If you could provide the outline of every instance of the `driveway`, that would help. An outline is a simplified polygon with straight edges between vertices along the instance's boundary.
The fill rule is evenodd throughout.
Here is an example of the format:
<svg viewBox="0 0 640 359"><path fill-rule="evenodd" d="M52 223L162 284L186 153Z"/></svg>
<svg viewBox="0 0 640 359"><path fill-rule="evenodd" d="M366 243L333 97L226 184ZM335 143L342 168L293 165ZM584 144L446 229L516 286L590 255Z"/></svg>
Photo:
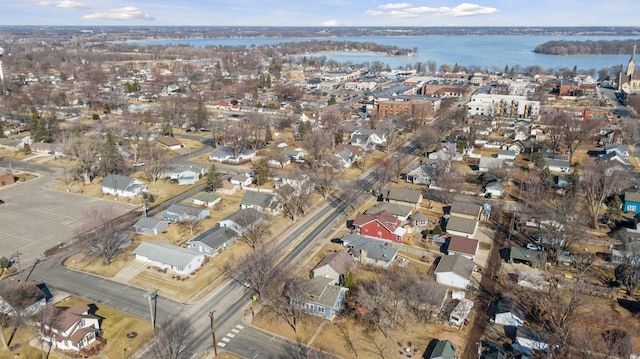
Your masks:
<svg viewBox="0 0 640 359"><path fill-rule="evenodd" d="M90 224L86 214L92 210L104 208L112 208L114 215L118 216L133 210L137 206L46 189L48 185L56 179L52 173L38 172L39 177L31 180L0 188L0 198L6 202L0 205L0 256L17 258L15 253L20 252L20 263L23 269L32 264L35 259L41 258L44 251L61 243L72 240L79 230ZM0 166L0 173L6 173L8 168ZM14 164L13 171L18 170Z"/></svg>

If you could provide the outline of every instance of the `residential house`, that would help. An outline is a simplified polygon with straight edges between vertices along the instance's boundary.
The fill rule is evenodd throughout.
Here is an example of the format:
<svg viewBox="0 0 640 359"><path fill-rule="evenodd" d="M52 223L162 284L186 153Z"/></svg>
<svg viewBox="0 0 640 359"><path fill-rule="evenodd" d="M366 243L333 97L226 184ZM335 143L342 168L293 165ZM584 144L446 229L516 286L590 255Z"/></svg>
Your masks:
<svg viewBox="0 0 640 359"><path fill-rule="evenodd" d="M505 188L505 185L498 181L491 181L485 186L484 191L485 196L488 196L492 198L497 198L501 197L504 192Z"/></svg>
<svg viewBox="0 0 640 359"><path fill-rule="evenodd" d="M544 162L551 172L569 172L570 164L568 160L568 157L564 156L554 155L544 156Z"/></svg>
<svg viewBox="0 0 640 359"><path fill-rule="evenodd" d="M9 150L18 151L22 150L24 144L20 141L14 139L6 138L0 138L0 148L3 148Z"/></svg>
<svg viewBox="0 0 640 359"><path fill-rule="evenodd" d="M13 184L16 182L16 178L13 174L9 173L10 174L6 174L0 175L0 187Z"/></svg>
<svg viewBox="0 0 640 359"><path fill-rule="evenodd" d="M502 150L506 150L509 151L514 152L516 156L524 151L525 147L525 144L521 141L517 141L510 143L502 146ZM517 133L521 133L523 132L519 132Z"/></svg>
<svg viewBox="0 0 640 359"><path fill-rule="evenodd" d="M455 216L460 217L472 219L479 220L483 209L481 205L470 203L463 202L459 201L455 201L450 208L449 212L451 216Z"/></svg>
<svg viewBox="0 0 640 359"><path fill-rule="evenodd" d="M387 202L377 202L375 205L364 212L365 215L375 215L383 211L386 211L390 213L402 223L406 223L410 215L412 214L413 208L409 206L405 205L395 204Z"/></svg>
<svg viewBox="0 0 640 359"><path fill-rule="evenodd" d="M448 340L441 341L439 340L435 340L435 345L430 344L428 347L432 347L428 356L425 356L426 359L457 359L455 353L456 347ZM427 350L428 353L431 348Z"/></svg>
<svg viewBox="0 0 640 359"><path fill-rule="evenodd" d="M439 160L448 162L451 161L462 161L463 157L458 151L457 145L454 141L446 140L441 143L442 147L438 151L434 152L428 154L428 159L433 160Z"/></svg>
<svg viewBox="0 0 640 359"><path fill-rule="evenodd" d="M354 260L364 264L369 264L386 268L397 258L398 248L389 242L367 237L356 235L346 234L342 239L344 245L349 247L349 252L354 259Z"/></svg>
<svg viewBox="0 0 640 359"><path fill-rule="evenodd" d="M407 182L411 182L415 185L428 185L435 184L437 173L437 164L434 162L430 162L424 161L419 164L414 164L410 165L409 170L405 177Z"/></svg>
<svg viewBox="0 0 640 359"><path fill-rule="evenodd" d="M200 206L204 206L209 208L213 207L219 203L221 202L221 197L215 194L208 192L200 192L194 196L193 199L193 204Z"/></svg>
<svg viewBox="0 0 640 359"><path fill-rule="evenodd" d="M297 296L289 298L292 304L297 307L310 314L318 316L331 321L344 309L346 293L349 289L333 284L333 279L320 276L306 281L306 285L303 286L301 293Z"/></svg>
<svg viewBox="0 0 640 359"><path fill-rule="evenodd" d="M390 203L395 204L406 205L410 206L415 209L418 209L423 199L423 195L421 191L408 188L399 188L391 187L383 191L383 196L384 200Z"/></svg>
<svg viewBox="0 0 640 359"><path fill-rule="evenodd" d="M634 192L628 191L624 193L624 203L623 208L624 212L633 213L639 213L640 211L640 191Z"/></svg>
<svg viewBox="0 0 640 359"><path fill-rule="evenodd" d="M253 161L256 157L256 153L254 150L245 148L241 149L236 155L234 148L230 147L226 147L220 146L215 149L209 156L210 161L227 163L236 164Z"/></svg>
<svg viewBox="0 0 640 359"><path fill-rule="evenodd" d="M149 263L154 266L172 271L182 275L188 275L200 268L204 261L204 254L199 253L195 250L187 249L167 243L154 241L148 241L140 244L133 252L137 260Z"/></svg>
<svg viewBox="0 0 640 359"><path fill-rule="evenodd" d="M360 147L352 145L341 143L342 144L337 144L335 147L335 151L339 151L348 150L354 155L355 160L362 158L363 158L365 154Z"/></svg>
<svg viewBox="0 0 640 359"><path fill-rule="evenodd" d="M182 148L183 146L178 139L172 136L158 136L154 139L160 146L161 147L170 150L177 150Z"/></svg>
<svg viewBox="0 0 640 359"><path fill-rule="evenodd" d="M229 180L231 184L239 185L242 189L243 188L250 186L253 182L253 178L252 177L245 174L235 174L234 176L233 174Z"/></svg>
<svg viewBox="0 0 640 359"><path fill-rule="evenodd" d="M166 210L163 218L167 221L174 223L181 222L187 220L192 220L199 221L210 216L210 213L209 209L181 204L171 204Z"/></svg>
<svg viewBox="0 0 640 359"><path fill-rule="evenodd" d="M50 343L55 349L80 352L89 347L99 338L101 318L93 314L94 305L88 305L82 302L79 302L70 307L61 307L53 306L48 308L40 320L36 324L39 329L40 335L46 342Z"/></svg>
<svg viewBox="0 0 640 359"><path fill-rule="evenodd" d="M487 172L491 170L493 170L500 169L504 167L505 160L500 158L489 157L481 156L480 159L478 167L479 172Z"/></svg>
<svg viewBox="0 0 640 359"><path fill-rule="evenodd" d="M332 279L336 283L340 285L344 284L344 276L354 267L354 261L352 256L347 251L341 250L332 253L326 256L312 269L313 277L324 277Z"/></svg>
<svg viewBox="0 0 640 359"><path fill-rule="evenodd" d="M278 214L281 208L282 204L277 201L276 197L273 193L252 191L246 191L242 199L240 204L240 208L245 209L250 208L254 208L263 213L275 215Z"/></svg>
<svg viewBox="0 0 640 359"><path fill-rule="evenodd" d="M538 268L541 266L545 266L547 262L547 253L545 252L532 249L529 249L525 247L512 246L510 250L510 262L513 263L517 261L522 262L528 263L534 268Z"/></svg>
<svg viewBox="0 0 640 359"><path fill-rule="evenodd" d="M475 265L473 261L463 256L457 255L447 255L441 257L439 262L435 270L436 282L448 286L462 289L466 289L471 278Z"/></svg>
<svg viewBox="0 0 640 359"><path fill-rule="evenodd" d="M289 161L295 163L302 163L305 161L304 156L304 150L298 149L287 149L283 151L283 155L289 158Z"/></svg>
<svg viewBox="0 0 640 359"><path fill-rule="evenodd" d="M522 346L531 350L546 351L548 347L548 344L546 340L544 335L540 332L529 327L519 326L516 331L516 337L515 339L516 343Z"/></svg>
<svg viewBox="0 0 640 359"><path fill-rule="evenodd" d="M132 198L148 189L145 183L137 179L129 177L113 174L107 174L104 178L101 184L102 188L102 193L117 196Z"/></svg>
<svg viewBox="0 0 640 359"><path fill-rule="evenodd" d="M51 155L60 156L64 156L63 143L53 143L37 142L30 145L30 147L33 153Z"/></svg>
<svg viewBox="0 0 640 359"><path fill-rule="evenodd" d="M34 282L28 281L18 282L15 284L5 281L4 285L0 286L0 314L5 314L9 316L17 316L26 317L30 316L46 305L46 295Z"/></svg>
<svg viewBox="0 0 640 359"><path fill-rule="evenodd" d="M524 324L526 309L520 302L509 298L502 298L491 306L489 316L492 323L508 326L520 327Z"/></svg>
<svg viewBox="0 0 640 359"><path fill-rule="evenodd" d="M364 236L383 239L400 242L406 233L406 230L400 226L399 220L389 212L384 210L373 215L357 214L353 222L353 226L355 227L356 233Z"/></svg>
<svg viewBox="0 0 640 359"><path fill-rule="evenodd" d="M209 257L212 257L216 255L221 251L226 249L234 243L237 236L236 232L226 227L214 227L206 231L189 240L187 243L188 248L204 254Z"/></svg>
<svg viewBox="0 0 640 359"><path fill-rule="evenodd" d="M136 233L147 235L157 235L166 232L168 229L169 223L168 221L152 217L143 217L138 220L133 226Z"/></svg>
<svg viewBox="0 0 640 359"><path fill-rule="evenodd" d="M162 173L161 178L167 178L177 180L179 185L193 185L197 183L199 179L205 175L205 171L204 168L195 166L178 166L167 170Z"/></svg>
<svg viewBox="0 0 640 359"><path fill-rule="evenodd" d="M430 219L423 213L418 211L418 212L411 214L409 218L410 225L416 227L432 229L436 226L428 220Z"/></svg>
<svg viewBox="0 0 640 359"><path fill-rule="evenodd" d="M362 135L356 135L352 134L349 141L349 144L353 146L358 147L363 151L369 151L375 149L376 145L376 144L372 142L370 136Z"/></svg>
<svg viewBox="0 0 640 359"><path fill-rule="evenodd" d="M498 159L503 159L507 161L515 161L516 158L518 153L514 152L516 151L506 150L499 150L497 156Z"/></svg>
<svg viewBox="0 0 640 359"><path fill-rule="evenodd" d="M367 142L376 145L381 145L387 141L386 136L383 132L371 129L360 127L351 134L351 140L356 136L364 136L368 139Z"/></svg>
<svg viewBox="0 0 640 359"><path fill-rule="evenodd" d="M479 241L475 239L457 236L451 236L448 245L447 250L447 254L452 255L460 255L465 257L473 261L479 247Z"/></svg>
<svg viewBox="0 0 640 359"><path fill-rule="evenodd" d="M279 173L274 176L274 185L276 189L284 185L290 185L296 189L296 191L301 191L306 185L309 181L309 176L306 174L299 171L293 171L289 172L285 172Z"/></svg>
<svg viewBox="0 0 640 359"><path fill-rule="evenodd" d="M465 237L471 237L475 236L479 223L477 220L473 219L456 216L452 216L447 220L446 229L447 233L454 235Z"/></svg>
<svg viewBox="0 0 640 359"><path fill-rule="evenodd" d="M226 227L231 229L237 233L242 234L246 232L246 231L259 223L263 220L263 214L254 208L248 208L244 209L240 209L219 221L220 227Z"/></svg>
<svg viewBox="0 0 640 359"><path fill-rule="evenodd" d="M292 186L288 184L281 186L277 189L274 191L277 202L278 201L282 203L286 203L293 199L294 197L297 193L296 189Z"/></svg>
<svg viewBox="0 0 640 359"><path fill-rule="evenodd" d="M343 150L334 152L334 156L336 156L340 161L344 168L349 168L354 164L355 160L355 156L350 150L346 149Z"/></svg>
<svg viewBox="0 0 640 359"><path fill-rule="evenodd" d="M240 185L233 183L230 181L233 176L234 175L226 175L222 177L222 187L215 192L227 195L232 195L236 193L242 189Z"/></svg>

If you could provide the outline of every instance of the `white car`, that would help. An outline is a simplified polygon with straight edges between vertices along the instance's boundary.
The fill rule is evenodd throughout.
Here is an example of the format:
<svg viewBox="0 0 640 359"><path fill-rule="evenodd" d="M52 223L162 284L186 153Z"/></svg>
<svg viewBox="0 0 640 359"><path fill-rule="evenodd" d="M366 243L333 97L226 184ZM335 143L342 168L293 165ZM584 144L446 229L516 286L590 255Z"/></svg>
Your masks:
<svg viewBox="0 0 640 359"><path fill-rule="evenodd" d="M528 249L537 251L541 251L542 249L539 245L531 243L530 243L526 245L527 250Z"/></svg>

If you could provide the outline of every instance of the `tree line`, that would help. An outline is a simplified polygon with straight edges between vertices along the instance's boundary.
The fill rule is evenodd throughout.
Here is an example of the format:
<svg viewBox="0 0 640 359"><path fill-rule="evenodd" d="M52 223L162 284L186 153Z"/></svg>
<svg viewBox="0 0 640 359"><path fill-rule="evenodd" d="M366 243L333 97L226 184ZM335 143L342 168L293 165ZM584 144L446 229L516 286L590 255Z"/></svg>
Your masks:
<svg viewBox="0 0 640 359"><path fill-rule="evenodd" d="M613 54L617 55L624 54L631 54L633 51L633 47L637 44L637 40L633 39L629 39L627 40L596 40L574 41L560 40L550 41L536 46L534 50L535 53L566 56L569 55L575 55L594 54L598 55L605 54Z"/></svg>

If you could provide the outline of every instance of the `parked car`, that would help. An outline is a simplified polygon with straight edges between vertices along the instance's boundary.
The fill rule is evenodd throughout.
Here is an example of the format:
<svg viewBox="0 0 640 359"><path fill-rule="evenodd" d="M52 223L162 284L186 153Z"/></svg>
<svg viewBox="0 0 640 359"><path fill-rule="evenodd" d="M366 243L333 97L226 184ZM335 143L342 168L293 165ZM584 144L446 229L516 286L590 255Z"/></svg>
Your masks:
<svg viewBox="0 0 640 359"><path fill-rule="evenodd" d="M526 248L531 250L540 251L542 250L541 246L540 246L536 244L530 243L526 245Z"/></svg>

